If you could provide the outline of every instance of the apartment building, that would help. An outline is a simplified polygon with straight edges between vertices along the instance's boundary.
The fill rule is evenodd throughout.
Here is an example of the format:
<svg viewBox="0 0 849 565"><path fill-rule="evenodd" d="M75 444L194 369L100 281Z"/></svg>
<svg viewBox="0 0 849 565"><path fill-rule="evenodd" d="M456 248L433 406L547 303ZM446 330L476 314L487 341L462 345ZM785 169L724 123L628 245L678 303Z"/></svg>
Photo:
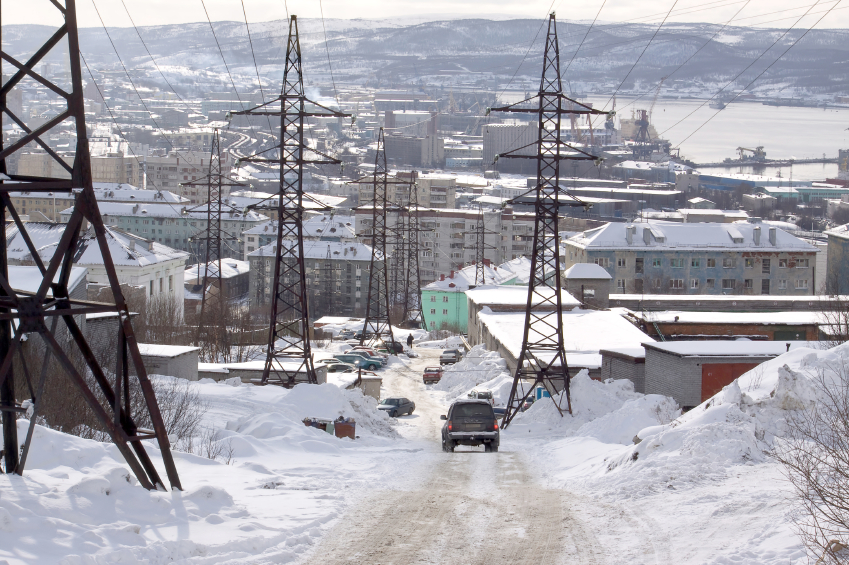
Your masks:
<svg viewBox="0 0 849 565"><path fill-rule="evenodd" d="M775 227L744 223L703 223L691 224L657 221L642 223L612 223L582 233L561 242L565 269L577 263L595 263L606 269L616 285L610 291L621 294L726 294L749 295L812 295L815 291L817 248Z"/></svg>
<svg viewBox="0 0 849 565"><path fill-rule="evenodd" d="M355 243L357 238L354 229L354 217L346 215L318 214L305 219L302 224L302 231L304 239L309 240ZM247 255L259 248L276 242L278 227L278 221L270 220L243 232L242 237L243 255L247 261Z"/></svg>
<svg viewBox="0 0 849 565"><path fill-rule="evenodd" d="M303 242L304 253L303 262L305 270L311 321L325 315L361 316L365 314L372 249L360 243L308 240ZM248 254L247 259L250 265L250 298L252 306L267 306L271 301L277 242L259 248ZM326 299L323 295L327 288L331 289L331 299ZM295 245L294 241L284 240L287 247Z"/></svg>
<svg viewBox="0 0 849 565"><path fill-rule="evenodd" d="M456 205L457 177L453 175L440 173L421 173L415 171L411 172L399 172L389 179L393 181L386 184L387 200L392 203L405 206L409 203L409 181L415 178L418 203L420 207L453 209ZM367 206L372 203L375 189L373 184L361 184L359 190L359 206ZM377 188L379 197L382 198L383 185L379 183Z"/></svg>
<svg viewBox="0 0 849 565"><path fill-rule="evenodd" d="M386 135L385 140L385 151L388 162L398 165L417 167L441 167L445 162L445 153L444 138L431 135L420 137L413 137L398 135Z"/></svg>
<svg viewBox="0 0 849 565"><path fill-rule="evenodd" d="M433 282L439 274L458 270L475 260L475 237L479 216L477 210L421 208L416 213L421 231L420 236L420 269L423 285ZM496 265L531 253L534 225L534 214L515 212L510 206L502 210L484 211L485 246L484 256ZM370 207L360 207L355 212L355 230L360 241L367 245L371 245L372 212ZM397 214L390 214L387 221L388 227L393 228L398 220ZM394 248L390 244L387 250L391 257Z"/></svg>
<svg viewBox="0 0 849 565"><path fill-rule="evenodd" d="M205 205L189 207L185 204L155 203L104 202L99 204L102 218L106 225L174 248L192 253L200 260L205 253L205 244L202 238L207 227L207 210ZM224 256L238 259L241 254L240 234L259 224L269 221L267 217L252 211L245 212L232 210L221 217L222 237L222 251ZM60 212L61 222L67 222L74 209L68 208Z"/></svg>
<svg viewBox="0 0 849 565"><path fill-rule="evenodd" d="M533 155L537 152L534 145L538 137L538 126L536 122L512 122L514 123L488 124L482 128L483 142L482 156L484 168L489 169L493 167L496 155L513 151L519 155ZM524 159L505 159L498 162L498 170L502 172L519 173L529 173L536 168L536 164Z"/></svg>

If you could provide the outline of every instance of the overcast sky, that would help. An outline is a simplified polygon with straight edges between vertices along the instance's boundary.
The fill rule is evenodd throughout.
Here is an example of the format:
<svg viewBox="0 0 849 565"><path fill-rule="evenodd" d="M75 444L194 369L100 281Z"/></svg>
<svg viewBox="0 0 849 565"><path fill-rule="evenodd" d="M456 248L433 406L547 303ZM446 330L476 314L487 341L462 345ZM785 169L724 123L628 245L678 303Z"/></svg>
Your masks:
<svg viewBox="0 0 849 565"><path fill-rule="evenodd" d="M677 0L608 0L599 17L599 21L638 21L658 24L675 4L668 22L700 22L725 23L733 17L735 24L764 27L789 27L817 0ZM400 18L416 20L471 18L544 18L553 2L548 0L321 0L325 18ZM123 0L138 25L174 24L206 20L201 0ZM318 0L243 0L250 23L286 18L286 3L290 12L304 18L318 18L321 14ZM56 10L47 0L13 0L2 4L2 24L23 23L57 23ZM130 22L121 0L77 0L80 26L100 26L93 7L95 1L108 27L130 26ZM849 27L849 0L820 0L795 27L808 28L836 2L836 7L817 27L841 28ZM559 19L593 20L602 4L602 0L588 0L583 2L553 1ZM244 21L241 0L204 0L212 21L229 20Z"/></svg>

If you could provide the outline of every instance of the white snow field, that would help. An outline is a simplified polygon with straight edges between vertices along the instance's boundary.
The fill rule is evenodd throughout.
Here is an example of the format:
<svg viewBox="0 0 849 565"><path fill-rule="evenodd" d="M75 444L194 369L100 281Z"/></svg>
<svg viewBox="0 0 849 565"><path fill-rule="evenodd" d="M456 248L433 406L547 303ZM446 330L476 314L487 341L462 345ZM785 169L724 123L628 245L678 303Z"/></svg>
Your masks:
<svg viewBox="0 0 849 565"><path fill-rule="evenodd" d="M791 526L790 488L777 465L763 453L782 433L788 410L807 409L817 400L805 372L838 359L849 360L849 344L827 351L798 348L751 371L704 404L683 415L668 397L636 394L628 381L595 382L582 373L572 380L573 415L560 416L548 398L537 402L504 430L498 454L468 447L444 454L439 445L440 419L450 402L474 388L494 390L497 402L505 402L512 382L503 360L477 346L436 385L424 387L420 370L437 362L438 349L417 348L420 358L396 360L383 370L384 395L404 395L417 403L414 414L393 420L375 410L375 401L332 385L300 385L293 389L201 382L196 387L210 404L205 423L220 429L225 455L215 461L195 455L174 454L185 492L149 492L137 486L114 447L38 426L25 477L0 475L0 564L272 564L514 564L803 564L808 559ZM334 418L341 415L357 418L357 440L339 439L300 422L305 417ZM23 436L28 422L21 420L18 429ZM147 442L156 462L157 449Z"/></svg>

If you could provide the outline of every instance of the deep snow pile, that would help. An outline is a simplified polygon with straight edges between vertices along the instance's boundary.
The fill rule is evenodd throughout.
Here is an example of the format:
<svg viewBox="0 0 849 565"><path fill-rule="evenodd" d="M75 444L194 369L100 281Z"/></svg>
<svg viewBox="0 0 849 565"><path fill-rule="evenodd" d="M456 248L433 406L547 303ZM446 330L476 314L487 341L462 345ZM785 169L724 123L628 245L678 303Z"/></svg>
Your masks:
<svg viewBox="0 0 849 565"><path fill-rule="evenodd" d="M604 382L591 379L585 369L572 378L570 387L572 414L561 414L554 402L548 398L537 400L527 411L517 415L508 429L509 434L536 435L581 436L594 438L605 443L631 444L635 435L642 429L670 421L681 413L672 398L659 395L645 395L635 392L631 380L612 380ZM555 399L564 411L567 405L566 399L559 396Z"/></svg>
<svg viewBox="0 0 849 565"><path fill-rule="evenodd" d="M363 330L365 319L351 319L350 321L334 324L325 324L320 328L322 332L331 334L334 338L338 336L341 331L345 330L349 330L357 332ZM392 326L392 333L395 340L405 343L408 336L413 335L414 341L417 342L426 338L428 334L427 330L417 329L406 329Z"/></svg>
<svg viewBox="0 0 849 565"><path fill-rule="evenodd" d="M506 363L497 352L488 352L482 344L474 347L458 362L445 368L441 379L432 389L446 392L447 398L452 399L466 395L471 389L492 390L496 405L503 405L507 402L512 384L512 377L508 372Z"/></svg>
<svg viewBox="0 0 849 565"><path fill-rule="evenodd" d="M444 339L417 342L417 347L431 348L450 349L463 348L464 346L462 336L451 336Z"/></svg>
<svg viewBox="0 0 849 565"><path fill-rule="evenodd" d="M390 470L399 464L409 464L407 451L384 455L396 445L393 420L376 410L375 401L357 390L342 390L332 385L298 385L293 389L210 382L193 383L202 400L210 403L202 425L218 431L216 435L196 438L193 454L173 452L185 491L149 492L139 487L116 447L37 426L24 477L0 474L0 564L21 565L32 563L69 565L111 563L291 563L315 543L328 523L341 515L348 497L364 491L379 478L383 485L394 480ZM357 419L357 440L341 439L302 423L304 417L335 419L340 416ZM164 474L159 450L153 441L143 442L159 472ZM30 422L18 420L18 436L24 438ZM210 450L220 455L216 461L208 458Z"/></svg>

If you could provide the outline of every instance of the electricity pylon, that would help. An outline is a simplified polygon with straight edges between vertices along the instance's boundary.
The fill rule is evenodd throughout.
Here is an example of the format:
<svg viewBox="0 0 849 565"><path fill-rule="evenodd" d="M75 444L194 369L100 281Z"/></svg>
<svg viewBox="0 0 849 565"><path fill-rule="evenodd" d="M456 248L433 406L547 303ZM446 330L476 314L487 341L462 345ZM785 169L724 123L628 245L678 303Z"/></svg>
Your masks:
<svg viewBox="0 0 849 565"><path fill-rule="evenodd" d="M280 116L281 138L279 145L243 159L240 161L280 165L280 189L277 195L278 229L275 250L275 262L270 310L270 322L265 362L261 383L268 384L273 377L275 383L288 387L294 386L299 375L305 375L306 382L317 383L309 334L309 309L304 256L303 233L304 209L325 210L329 208L303 195L303 170L305 164L341 164L338 160L307 146L304 141L304 120L310 116L347 117L351 115L327 108L307 98L304 89L297 17L290 17L285 68L281 96L264 104L248 110L232 112L233 115L251 115ZM279 149L279 159L261 156L274 149ZM280 102L280 111L271 110L270 105ZM308 159L306 153L318 155L317 159Z"/></svg>
<svg viewBox="0 0 849 565"><path fill-rule="evenodd" d="M561 274L559 255L558 217L560 206L588 206L559 186L560 162L566 160L599 160L597 157L561 142L561 122L563 117L572 114L607 114L568 98L563 93L562 88L555 14L551 13L549 17L542 74L539 91L535 96L512 105L490 109L494 111L537 114L538 120L538 141L497 156L501 158L523 158L537 160L537 180L535 188L530 191L535 197L535 223L530 276L522 345L510 395L501 426L506 428L538 385L546 388L562 417L564 409L571 413L570 378L565 351L563 332ZM520 155L516 152L536 144L536 155ZM528 102L537 99L537 107L528 107Z"/></svg>

